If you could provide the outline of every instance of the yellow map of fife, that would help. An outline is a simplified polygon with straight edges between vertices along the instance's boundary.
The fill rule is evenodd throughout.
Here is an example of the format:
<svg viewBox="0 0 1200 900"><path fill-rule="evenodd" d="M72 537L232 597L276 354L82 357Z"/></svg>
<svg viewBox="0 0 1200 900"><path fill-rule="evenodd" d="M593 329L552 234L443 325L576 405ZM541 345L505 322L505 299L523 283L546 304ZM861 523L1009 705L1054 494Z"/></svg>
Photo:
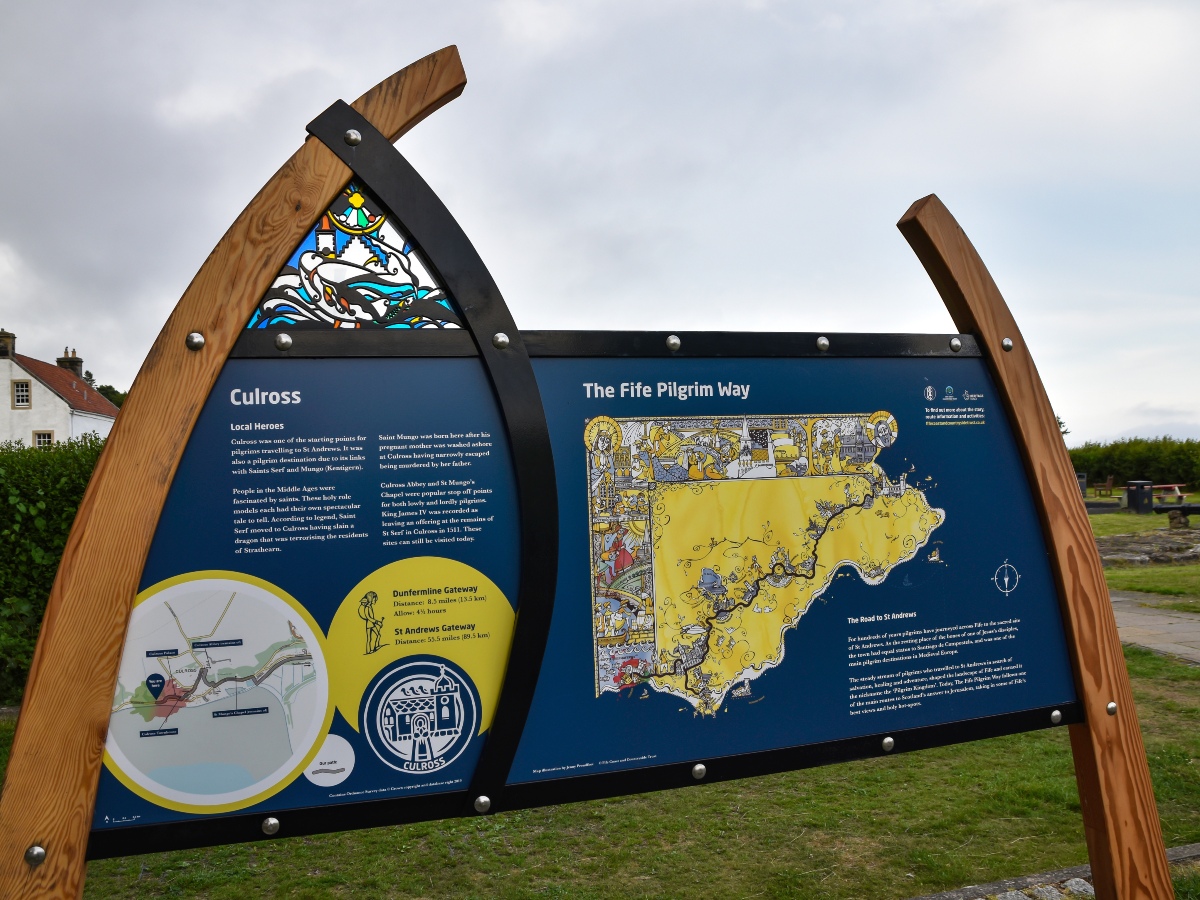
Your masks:
<svg viewBox="0 0 1200 900"><path fill-rule="evenodd" d="M882 583L894 566L914 558L946 516L902 476L894 483L875 461L879 451L895 442L898 426L890 413L868 414L636 420L592 419L587 428L597 694L626 691L645 697L651 689L686 699L699 714L714 715L728 696L749 696L753 679L783 662L785 636L843 567L849 567L870 585Z"/></svg>

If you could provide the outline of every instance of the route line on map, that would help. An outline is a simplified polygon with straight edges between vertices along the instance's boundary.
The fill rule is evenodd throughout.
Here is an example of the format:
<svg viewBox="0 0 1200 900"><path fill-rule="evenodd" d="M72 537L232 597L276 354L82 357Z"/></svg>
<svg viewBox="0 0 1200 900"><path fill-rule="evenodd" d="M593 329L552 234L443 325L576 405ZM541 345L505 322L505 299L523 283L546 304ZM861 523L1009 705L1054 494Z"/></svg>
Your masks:
<svg viewBox="0 0 1200 900"><path fill-rule="evenodd" d="M867 496L865 492L861 503L854 503L847 498L847 504L840 506L831 506L832 512L824 521L819 532L814 535L811 556L814 561L813 571L805 573L791 565L790 561L773 564L769 573L751 582L740 600L725 608L718 611L714 603L714 613L705 619L706 628L703 638L691 646L703 646L703 653L691 664L682 666L685 688L689 688L688 681L691 671L702 666L711 651L709 643L714 625L719 621L726 621L735 609L748 608L759 595L762 583L773 577L777 578L784 574L790 577L803 578L812 581L815 577L815 561L819 542L828 531L832 522L851 508L864 508ZM873 484L870 496L876 496ZM810 519L809 529L815 522Z"/></svg>

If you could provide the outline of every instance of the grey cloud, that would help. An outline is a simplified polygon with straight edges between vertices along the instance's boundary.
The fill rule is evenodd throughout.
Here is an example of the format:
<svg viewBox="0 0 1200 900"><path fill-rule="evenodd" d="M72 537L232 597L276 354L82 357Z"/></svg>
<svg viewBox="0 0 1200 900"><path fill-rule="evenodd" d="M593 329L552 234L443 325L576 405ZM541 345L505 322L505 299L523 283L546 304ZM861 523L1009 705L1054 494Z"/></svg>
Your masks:
<svg viewBox="0 0 1200 900"><path fill-rule="evenodd" d="M936 190L970 233L1021 321L1055 403L1078 436L1119 433L1111 403L1153 376L1154 337L1133 338L1143 362L1129 372L1113 364L1105 334L1129 335L1130 321L1144 316L1160 332L1197 300L1197 117L1200 65L1184 50L1200 37L1200 16L1186 4L1091 4L1083 17L1072 4L623 2L556 4L511 0L497 3L19 4L8 9L0 43L0 173L0 324L19 333L25 350L47 358L71 342L101 379L127 386L171 307L224 229L303 138L304 124L337 97L351 99L396 68L447 43L459 43L470 80L466 94L405 137L400 146L461 220L526 327L670 328L682 321L717 328L949 331L949 318L893 224L912 200ZM1200 360L1173 359L1175 377L1156 387L1183 421L1200 422L1194 391Z"/></svg>

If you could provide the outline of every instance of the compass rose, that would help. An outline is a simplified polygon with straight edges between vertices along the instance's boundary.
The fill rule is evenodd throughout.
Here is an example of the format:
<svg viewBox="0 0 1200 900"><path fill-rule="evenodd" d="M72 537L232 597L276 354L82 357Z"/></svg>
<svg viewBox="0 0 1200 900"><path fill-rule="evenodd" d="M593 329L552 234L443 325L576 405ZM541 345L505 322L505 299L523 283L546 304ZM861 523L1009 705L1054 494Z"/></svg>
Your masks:
<svg viewBox="0 0 1200 900"><path fill-rule="evenodd" d="M1007 560L997 569L992 579L998 590L1007 595L1013 592L1017 587L1019 580L1019 574L1016 568L1012 565Z"/></svg>

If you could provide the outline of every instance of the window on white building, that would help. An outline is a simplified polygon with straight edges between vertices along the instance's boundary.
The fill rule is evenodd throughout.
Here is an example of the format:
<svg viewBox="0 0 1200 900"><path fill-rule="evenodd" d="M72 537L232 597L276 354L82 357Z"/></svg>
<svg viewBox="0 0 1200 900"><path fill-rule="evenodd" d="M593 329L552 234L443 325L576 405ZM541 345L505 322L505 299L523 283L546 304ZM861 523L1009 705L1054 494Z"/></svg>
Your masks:
<svg viewBox="0 0 1200 900"><path fill-rule="evenodd" d="M12 380L12 404L14 408L28 408L31 404L31 382L27 380Z"/></svg>
<svg viewBox="0 0 1200 900"><path fill-rule="evenodd" d="M33 445L36 447L48 447L52 445L54 440L52 431L35 431L33 434Z"/></svg>

